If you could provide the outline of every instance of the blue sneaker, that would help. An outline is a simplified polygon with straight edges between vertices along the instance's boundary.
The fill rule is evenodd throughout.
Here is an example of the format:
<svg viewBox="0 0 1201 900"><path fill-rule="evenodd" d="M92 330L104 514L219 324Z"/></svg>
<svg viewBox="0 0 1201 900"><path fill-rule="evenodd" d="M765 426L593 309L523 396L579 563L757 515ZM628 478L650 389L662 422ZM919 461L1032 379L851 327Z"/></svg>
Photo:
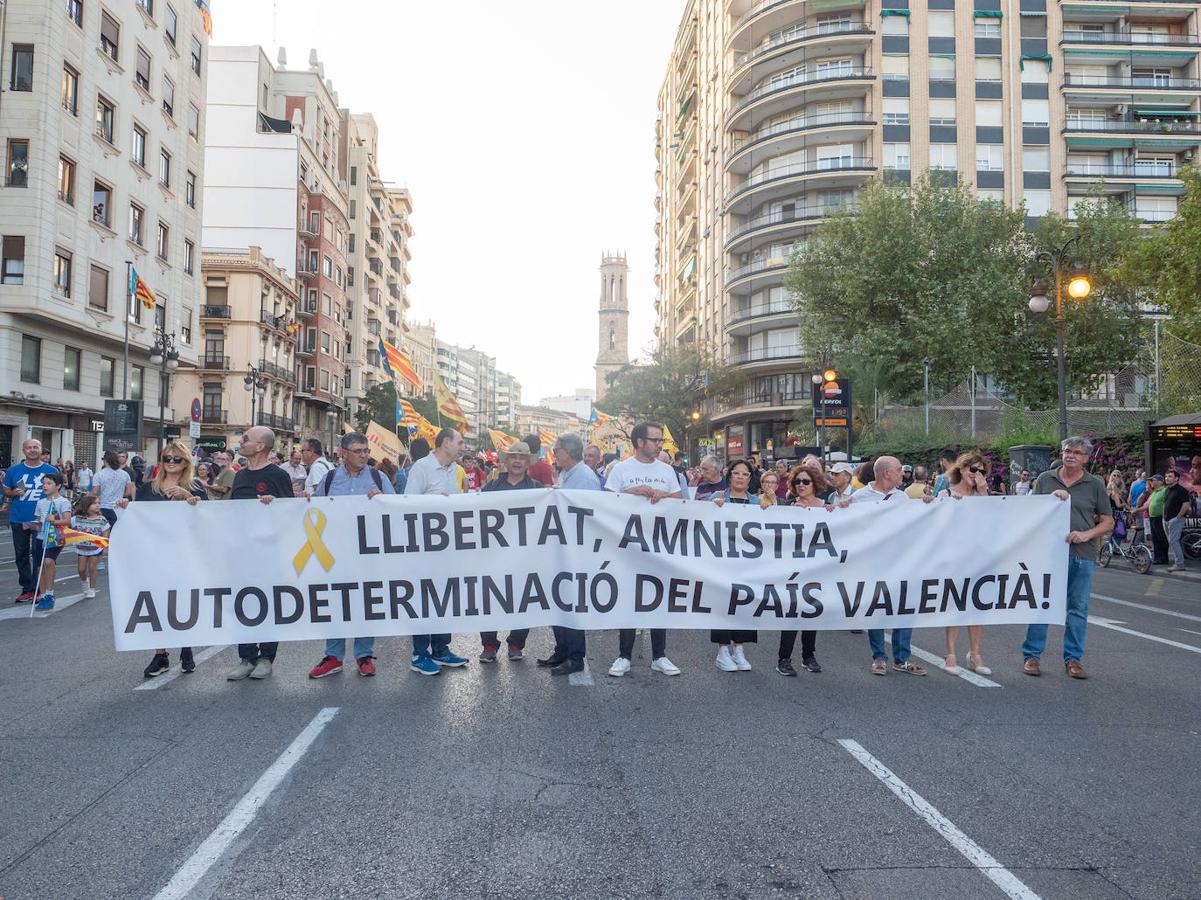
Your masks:
<svg viewBox="0 0 1201 900"><path fill-rule="evenodd" d="M55 598L52 592L47 593L42 595L35 605L36 610L49 610L54 608L55 604Z"/></svg>
<svg viewBox="0 0 1201 900"><path fill-rule="evenodd" d="M438 664L429 656L422 655L412 657L410 665L411 670L420 674L429 676L438 675L441 670Z"/></svg>
<svg viewBox="0 0 1201 900"><path fill-rule="evenodd" d="M439 666L446 667L461 667L467 664L468 659L455 655L448 649L440 653L432 655L431 659Z"/></svg>

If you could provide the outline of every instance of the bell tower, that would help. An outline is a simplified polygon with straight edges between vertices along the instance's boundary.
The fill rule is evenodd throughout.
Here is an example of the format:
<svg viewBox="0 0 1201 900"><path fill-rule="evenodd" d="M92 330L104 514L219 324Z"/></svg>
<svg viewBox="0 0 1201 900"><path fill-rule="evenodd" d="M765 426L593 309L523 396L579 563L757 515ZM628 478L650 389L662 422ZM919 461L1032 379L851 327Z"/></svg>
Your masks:
<svg viewBox="0 0 1201 900"><path fill-rule="evenodd" d="M629 311L627 290L628 264L624 254L611 254L607 251L603 254L600 268L601 278L601 289L599 307L598 352L595 365L596 379L596 399L599 404L603 399L606 388L605 376L629 364L628 343L628 321Z"/></svg>

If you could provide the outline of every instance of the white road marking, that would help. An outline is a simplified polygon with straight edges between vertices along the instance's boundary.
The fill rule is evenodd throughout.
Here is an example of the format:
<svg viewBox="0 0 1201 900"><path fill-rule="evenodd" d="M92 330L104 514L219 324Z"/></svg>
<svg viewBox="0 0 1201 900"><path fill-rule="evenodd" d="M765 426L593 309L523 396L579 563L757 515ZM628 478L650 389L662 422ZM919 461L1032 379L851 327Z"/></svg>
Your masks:
<svg viewBox="0 0 1201 900"><path fill-rule="evenodd" d="M1000 688L1000 684L969 670L961 665L956 676L978 687L987 688L991 687ZM945 659L910 644L910 650L911 654L945 672ZM885 641L891 645L891 634L885 634Z"/></svg>
<svg viewBox="0 0 1201 900"><path fill-rule="evenodd" d="M151 679L147 679L141 684L133 689L137 691L156 690L184 674L182 668L176 665L164 673ZM199 664L215 656L225 649L230 645L216 645L194 654L194 661Z"/></svg>
<svg viewBox="0 0 1201 900"><path fill-rule="evenodd" d="M1102 617L1097 617L1091 614L1088 617L1089 623L1097 626L1180 649L1201 654L1201 647L1194 646L1147 634L1131 629L1122 626L1120 622Z"/></svg>
<svg viewBox="0 0 1201 900"><path fill-rule="evenodd" d="M340 709L336 707L326 707L319 712L257 781L176 873L168 884L156 894L154 900L179 900L189 895L205 875L253 820L264 803L302 757L327 725Z"/></svg>
<svg viewBox="0 0 1201 900"><path fill-rule="evenodd" d="M594 686L594 681L586 659L583 670L579 672L575 672L568 675L569 684L573 686L588 687Z"/></svg>
<svg viewBox="0 0 1201 900"><path fill-rule="evenodd" d="M838 743L853 756L907 806L922 818L953 847L1008 896L1017 900L1040 900L1039 896L971 839L858 743L849 739L839 739Z"/></svg>
<svg viewBox="0 0 1201 900"><path fill-rule="evenodd" d="M0 620L24 618L33 618L42 619L69 607L83 599L82 592L74 595L63 597L56 597L55 606L52 610L42 610L30 609L35 605L31 602L28 607L23 606L0 610Z"/></svg>
<svg viewBox="0 0 1201 900"><path fill-rule="evenodd" d="M1156 613L1196 622L1201 622L1201 616L1193 615L1164 609L1150 605L1092 593L1090 598Z"/></svg>
<svg viewBox="0 0 1201 900"><path fill-rule="evenodd" d="M1201 635L1201 631L1196 631L1189 629L1182 628L1178 628L1178 630L1184 631L1184 632L1197 635Z"/></svg>

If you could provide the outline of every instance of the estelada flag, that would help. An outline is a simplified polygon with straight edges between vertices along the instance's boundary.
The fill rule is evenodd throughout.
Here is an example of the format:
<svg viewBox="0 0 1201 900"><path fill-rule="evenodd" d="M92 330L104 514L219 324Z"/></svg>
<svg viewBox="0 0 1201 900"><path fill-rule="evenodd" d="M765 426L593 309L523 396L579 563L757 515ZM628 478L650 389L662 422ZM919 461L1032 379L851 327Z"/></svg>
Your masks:
<svg viewBox="0 0 1201 900"><path fill-rule="evenodd" d="M542 448L549 450L553 446L557 439L558 435L545 428L539 427L539 440Z"/></svg>
<svg viewBox="0 0 1201 900"><path fill-rule="evenodd" d="M136 270L131 268L131 275L130 292L132 297L141 302L144 308L149 311L155 310L156 300L155 296L147 284L141 279Z"/></svg>
<svg viewBox="0 0 1201 900"><path fill-rule="evenodd" d="M439 415L447 420L461 432L467 434L469 423L458 402L444 382L440 374L437 374L435 380L435 398Z"/></svg>
<svg viewBox="0 0 1201 900"><path fill-rule="evenodd" d="M413 386L416 391L420 393L424 391L424 386L409 357L397 347L380 338L380 356L384 367L393 379L401 378Z"/></svg>
<svg viewBox="0 0 1201 900"><path fill-rule="evenodd" d="M61 545L66 546L82 543L89 543L101 549L106 549L109 545L109 539L67 527L60 527L60 533L62 538Z"/></svg>
<svg viewBox="0 0 1201 900"><path fill-rule="evenodd" d="M597 427L613 420L612 416L603 413L592 406L587 424L591 427Z"/></svg>

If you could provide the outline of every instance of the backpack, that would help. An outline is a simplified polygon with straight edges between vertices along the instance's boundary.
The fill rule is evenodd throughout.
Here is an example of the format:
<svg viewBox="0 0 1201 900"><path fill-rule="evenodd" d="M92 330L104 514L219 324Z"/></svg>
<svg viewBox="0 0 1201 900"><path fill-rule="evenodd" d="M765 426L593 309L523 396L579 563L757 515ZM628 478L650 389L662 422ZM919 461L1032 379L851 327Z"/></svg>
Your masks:
<svg viewBox="0 0 1201 900"><path fill-rule="evenodd" d="M332 468L327 474L323 482L322 494L327 497L337 470L336 468ZM373 467L369 467L370 474L377 490L382 493L382 477L378 470Z"/></svg>

